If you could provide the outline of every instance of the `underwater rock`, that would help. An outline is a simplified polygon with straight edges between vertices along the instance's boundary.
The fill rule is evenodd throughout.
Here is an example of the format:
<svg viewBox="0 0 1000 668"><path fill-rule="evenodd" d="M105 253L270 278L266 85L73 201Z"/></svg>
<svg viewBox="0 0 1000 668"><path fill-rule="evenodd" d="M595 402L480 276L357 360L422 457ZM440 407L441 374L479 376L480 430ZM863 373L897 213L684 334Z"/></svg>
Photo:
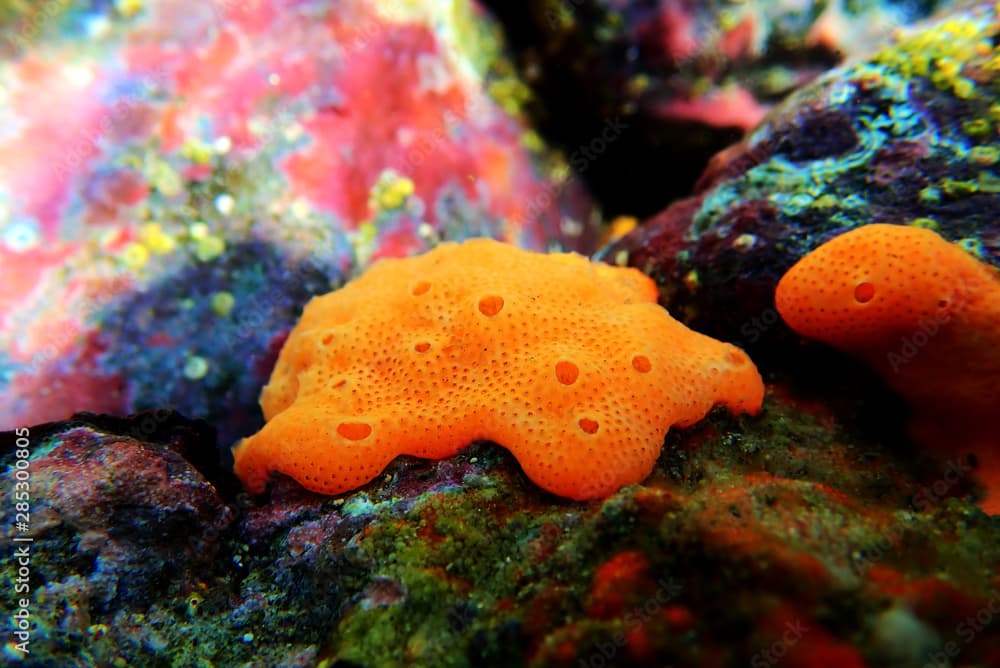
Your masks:
<svg viewBox="0 0 1000 668"><path fill-rule="evenodd" d="M167 406L213 421L228 442L261 426L254 388L264 384L280 343L309 295L326 292L377 258L410 255L444 240L486 235L538 249L560 247L588 252L595 246L593 206L567 167L526 125L521 110L528 94L505 59L496 25L472 1L399 3L362 0L342 3L218 2L195 6L175 0L91 4L23 15L5 27L0 40L11 56L0 65L0 123L9 130L0 137L0 257L5 277L0 296L0 427L66 418L74 409L122 413Z"/></svg>
<svg viewBox="0 0 1000 668"><path fill-rule="evenodd" d="M184 457L210 452L215 432L205 423L193 423L169 411L156 411L121 419L85 414L75 415L72 421L37 426L3 434L4 488L16 492L24 507L6 504L0 510L0 524L6 537L22 541L10 544L25 551L30 573L18 598L44 600L61 615L46 621L78 639L94 632L95 617L120 610L144 610L165 596L193 590L213 566L235 516L212 483ZM58 642L43 632L38 639L53 651Z"/></svg>
<svg viewBox="0 0 1000 668"><path fill-rule="evenodd" d="M817 2L685 0L572 0L537 2L530 0L494 0L487 3L505 24L526 80L538 94L537 119L542 132L563 148L609 215L649 216L677 197L688 195L695 179L712 154L731 143L756 124L770 106L839 63L863 56L894 30L955 4L949 1L870 0ZM609 121L624 125L626 130L605 146L600 139Z"/></svg>
<svg viewBox="0 0 1000 668"><path fill-rule="evenodd" d="M778 350L791 339L773 306L774 289L783 273L804 255L843 231L872 223L908 224L933 229L994 267L1000 266L1000 230L995 213L1000 203L1000 144L996 129L1000 119L1000 50L995 45L1000 26L993 3L978 3L918 29L898 32L892 43L869 58L831 72L782 103L744 142L719 153L699 181L695 196L674 204L598 254L608 262L635 266L650 274L661 287L661 302L690 327L745 348L754 355L763 345Z"/></svg>
<svg viewBox="0 0 1000 668"><path fill-rule="evenodd" d="M150 442L92 417L93 424L31 427L31 471L41 484L33 491L31 605L34 627L31 659L67 665L110 664L116 657L132 665L313 665L322 660L338 665L565 666L756 665L890 665L918 668L945 656L967 665L990 665L1000 658L1000 584L994 572L1000 553L994 522L968 502L974 489L967 464L957 460L945 471L915 467L909 454L888 449L824 407L792 399L785 388L774 387L759 416L736 418L718 410L693 428L672 431L650 478L595 502L561 500L537 488L504 449L482 442L438 462L402 457L365 488L334 499L313 494L282 478L261 502L230 494L224 477L202 464L221 492L176 454L212 448L210 434L188 431L205 442L173 451L171 435L184 424L168 424ZM146 561L137 565L106 547L113 544ZM65 475L65 459L73 453L79 481ZM149 578L167 554L169 578ZM12 588L2 589L0 603L13 611ZM4 577L16 581L15 564L6 559ZM49 522L49 508L59 509L62 525ZM4 507L7 536L18 536ZM130 567L143 576L121 584ZM14 449L2 461L16 472ZM86 502L71 508L68 494Z"/></svg>

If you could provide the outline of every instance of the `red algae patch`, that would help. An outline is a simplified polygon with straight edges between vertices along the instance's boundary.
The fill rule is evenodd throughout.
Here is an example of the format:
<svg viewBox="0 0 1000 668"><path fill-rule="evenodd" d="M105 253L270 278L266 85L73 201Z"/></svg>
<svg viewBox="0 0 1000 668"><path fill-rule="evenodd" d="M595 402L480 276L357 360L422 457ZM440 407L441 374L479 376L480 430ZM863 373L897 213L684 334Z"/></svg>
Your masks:
<svg viewBox="0 0 1000 668"><path fill-rule="evenodd" d="M497 442L511 451L531 480L552 493L579 500L606 496L625 485L642 481L651 472L669 428L697 422L717 403L736 411L758 412L764 395L761 377L741 350L687 329L656 304L656 284L637 270L598 264L574 254L539 254L481 238L458 244L446 243L417 258L381 261L341 290L311 300L286 343L260 401L268 424L234 448L235 471L249 491L262 492L272 471L287 474L312 491L337 495L370 482L399 454L444 459L480 438Z"/></svg>

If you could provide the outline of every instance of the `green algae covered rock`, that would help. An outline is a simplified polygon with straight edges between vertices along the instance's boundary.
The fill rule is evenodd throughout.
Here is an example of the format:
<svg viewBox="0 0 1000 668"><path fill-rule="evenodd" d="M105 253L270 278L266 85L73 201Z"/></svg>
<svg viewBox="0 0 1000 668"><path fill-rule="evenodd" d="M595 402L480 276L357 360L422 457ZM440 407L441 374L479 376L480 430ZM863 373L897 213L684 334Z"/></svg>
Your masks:
<svg viewBox="0 0 1000 668"><path fill-rule="evenodd" d="M758 344L784 345L789 341L773 307L774 288L782 274L802 256L844 231L875 222L930 227L991 265L1000 267L1000 226L995 213L1000 203L1000 50L995 46L1000 27L994 3L975 3L930 23L898 32L891 43L871 56L832 71L789 97L740 143L718 154L700 179L693 197L677 202L598 254L608 262L627 263L648 272L661 285L661 301L680 319L693 328L753 351Z"/></svg>
<svg viewBox="0 0 1000 668"><path fill-rule="evenodd" d="M503 449L485 442L440 463L401 459L366 489L338 498L315 496L284 479L273 485L268 498L252 500L237 492L232 476L210 461L193 466L183 457L212 448L211 435L173 417L151 438L136 421L74 423L33 429L30 464L34 481L30 596L32 665L291 666L683 666L734 665L783 657L789 665L920 666L951 647L962 662L987 664L1000 655L1000 635L994 625L1000 538L996 523L969 502L976 492L971 462L957 460L938 467L893 450L829 409L789 398L788 388L774 387L760 416L736 419L717 412L701 426L672 434L651 478L601 501L575 504L537 490ZM74 485L86 492L88 513L65 510L59 461L83 448L82 462L122 461L128 452L142 453L142 468L81 466ZM0 517L6 536L20 536L13 514L5 507ZM6 452L7 486L16 472L17 450ZM18 607L13 586L0 593L6 610ZM16 582L17 565L6 561L4 580ZM172 500L184 487L190 490L188 505Z"/></svg>

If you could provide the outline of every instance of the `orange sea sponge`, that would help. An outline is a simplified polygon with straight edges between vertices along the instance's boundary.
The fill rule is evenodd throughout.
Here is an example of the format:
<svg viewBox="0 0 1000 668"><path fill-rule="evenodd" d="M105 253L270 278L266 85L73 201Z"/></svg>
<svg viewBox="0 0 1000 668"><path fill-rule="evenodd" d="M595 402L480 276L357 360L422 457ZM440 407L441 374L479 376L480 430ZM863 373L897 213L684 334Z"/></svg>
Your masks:
<svg viewBox="0 0 1000 668"><path fill-rule="evenodd" d="M907 226L875 224L849 231L816 249L791 268L779 282L774 299L779 313L796 332L825 342L864 360L882 375L888 385L908 401L920 427L914 431L919 440L943 450L966 448L979 452L982 477L1000 492L1000 436L994 426L1000 410L1000 276L996 270L928 229Z"/></svg>
<svg viewBox="0 0 1000 668"><path fill-rule="evenodd" d="M775 297L778 312L795 331L861 357L881 373L891 387L918 405L955 414L990 415L1000 407L1000 282L997 271L928 229L907 226L875 224L848 231L816 249L791 268L779 282Z"/></svg>
<svg viewBox="0 0 1000 668"><path fill-rule="evenodd" d="M762 403L763 385L755 366L741 350L689 330L656 304L656 285L639 271L593 263L575 254L537 254L481 238L460 244L447 243L418 258L381 261L341 290L311 300L289 338L260 400L268 424L234 448L235 471L249 491L261 492L271 471L281 471L315 492L338 494L370 482L394 457L404 454L436 459L450 456L474 440L489 439L509 448L533 482L558 495L578 499L601 497L649 475L670 426L696 423L718 402L736 411L756 412Z"/></svg>

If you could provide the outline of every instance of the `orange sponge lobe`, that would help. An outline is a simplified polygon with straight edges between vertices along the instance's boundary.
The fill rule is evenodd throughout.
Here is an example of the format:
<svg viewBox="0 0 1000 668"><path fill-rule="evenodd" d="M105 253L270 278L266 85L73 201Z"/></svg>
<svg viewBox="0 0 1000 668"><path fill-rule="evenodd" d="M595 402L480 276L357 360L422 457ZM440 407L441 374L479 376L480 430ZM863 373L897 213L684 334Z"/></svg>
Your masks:
<svg viewBox="0 0 1000 668"><path fill-rule="evenodd" d="M796 332L825 342L864 360L882 375L888 385L907 400L912 410L914 439L936 450L975 452L981 463L980 477L991 485L991 509L1000 511L1000 434L995 425L1000 409L1000 277L996 270L930 230L915 227L878 224L852 230L824 244L793 266L779 282L775 297L777 309Z"/></svg>
<svg viewBox="0 0 1000 668"><path fill-rule="evenodd" d="M795 331L861 357L883 375L889 385L923 409L959 414L987 416L1000 409L1000 282L997 271L930 230L909 226L874 224L852 230L820 246L793 266L778 283L775 299L778 312Z"/></svg>

